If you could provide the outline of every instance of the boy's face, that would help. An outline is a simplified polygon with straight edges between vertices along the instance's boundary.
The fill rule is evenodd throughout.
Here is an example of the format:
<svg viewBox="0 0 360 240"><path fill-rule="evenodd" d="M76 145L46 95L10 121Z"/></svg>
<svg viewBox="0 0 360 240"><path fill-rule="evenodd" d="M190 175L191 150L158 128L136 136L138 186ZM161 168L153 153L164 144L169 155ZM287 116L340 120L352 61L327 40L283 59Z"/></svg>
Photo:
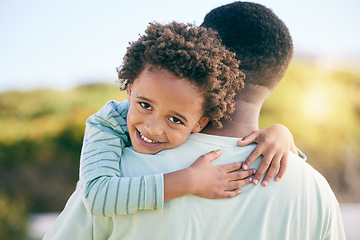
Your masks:
<svg viewBox="0 0 360 240"><path fill-rule="evenodd" d="M128 85L127 91L130 107L127 118L127 124L133 148L139 153L154 154L165 149L173 148L178 146L185 142L185 141L192 132L200 132L203 127L208 123L209 118L203 116L203 102L204 100L197 87L192 84L185 79L181 79L166 70L158 68L153 68L149 71L149 67L146 67L132 85Z"/></svg>

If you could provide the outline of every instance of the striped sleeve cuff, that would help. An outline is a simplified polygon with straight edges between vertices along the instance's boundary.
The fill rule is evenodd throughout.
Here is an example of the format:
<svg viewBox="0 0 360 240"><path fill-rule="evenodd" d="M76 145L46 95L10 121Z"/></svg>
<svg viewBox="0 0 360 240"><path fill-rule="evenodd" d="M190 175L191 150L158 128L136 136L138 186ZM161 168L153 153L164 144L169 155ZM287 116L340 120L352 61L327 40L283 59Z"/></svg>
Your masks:
<svg viewBox="0 0 360 240"><path fill-rule="evenodd" d="M164 204L164 191L163 174L154 174L156 175L152 175L144 176L144 209L157 210L162 209Z"/></svg>

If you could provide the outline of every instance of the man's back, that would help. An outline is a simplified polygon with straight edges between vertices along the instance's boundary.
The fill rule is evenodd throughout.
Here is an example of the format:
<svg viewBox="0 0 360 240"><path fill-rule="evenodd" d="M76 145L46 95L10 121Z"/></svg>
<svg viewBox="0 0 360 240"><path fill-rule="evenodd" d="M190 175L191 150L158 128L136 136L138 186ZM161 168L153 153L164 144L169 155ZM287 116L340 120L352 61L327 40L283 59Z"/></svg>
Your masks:
<svg viewBox="0 0 360 240"><path fill-rule="evenodd" d="M211 200L194 196L183 197L167 202L162 211L141 211L135 214L120 216L112 218L95 218L94 237L116 239L247 239L345 239L338 202L325 179L301 158L291 155L286 173L280 182L270 182L268 187L251 184L242 188L242 193L237 197L230 199ZM174 171L188 166L200 155L219 148L223 149L223 155L212 163L221 164L237 161L244 161L254 146L250 146L241 148L236 146L237 139L201 134L192 134L185 144L175 149L163 151L155 155L145 155L139 154L130 149L124 151L121 167L123 176L139 176L157 173ZM260 164L259 158L251 167L255 168ZM97 228L103 230L97 232Z"/></svg>

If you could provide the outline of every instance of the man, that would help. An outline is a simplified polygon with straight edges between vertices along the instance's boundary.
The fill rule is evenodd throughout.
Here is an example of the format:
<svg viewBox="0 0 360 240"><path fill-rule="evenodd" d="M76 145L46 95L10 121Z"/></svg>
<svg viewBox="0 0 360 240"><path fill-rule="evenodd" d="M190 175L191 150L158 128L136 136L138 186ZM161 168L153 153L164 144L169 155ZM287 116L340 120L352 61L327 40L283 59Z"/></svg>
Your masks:
<svg viewBox="0 0 360 240"><path fill-rule="evenodd" d="M191 196L182 197L166 202L162 211L145 210L132 214L113 217L91 217L79 222L77 228L92 227L86 239L207 239L345 239L338 202L325 179L302 159L291 154L285 174L280 182L270 184L266 188L259 185L251 184L242 188L242 193L235 198L214 200ZM134 177L175 171L189 166L198 156L221 147L223 154L212 163L222 164L238 161L244 161L255 146L237 147L237 140L258 129L258 118L262 104L284 74L292 55L292 42L287 28L269 9L254 3L236 2L215 9L206 16L202 26L214 28L219 34L225 45L235 52L242 61L241 69L246 73L245 87L236 98L236 110L232 117L232 121L224 122L222 129L207 128L202 132L206 134L192 134L185 144L175 149L165 150L155 155L142 155L126 147L122 156L121 167L122 176ZM250 167L257 168L262 160L258 157ZM78 211L86 211L80 200ZM154 196L149 195L146 201L153 202ZM265 179L268 183L271 179Z"/></svg>
<svg viewBox="0 0 360 240"><path fill-rule="evenodd" d="M105 237L111 239L345 239L338 202L325 179L315 170L300 158L291 154L285 174L280 182L271 184L265 188L260 185L251 184L242 188L242 193L236 198L213 200L191 196L183 197L167 202L162 211L141 211L134 214L109 218L94 218L95 226L108 227L108 232L98 232L94 229L94 238ZM235 52L242 61L241 69L246 74L245 87L236 98L236 110L232 117L232 121L224 122L222 129L207 128L202 132L206 134L192 134L186 143L178 148L161 152L155 155L145 155L139 154L130 149L125 149L121 166L123 176L138 176L173 171L189 166L197 156L220 147L223 151L223 155L214 161L215 165L244 160L255 146L238 147L236 137L242 137L257 129L260 109L264 101L283 76L285 72L292 55L292 42L286 26L268 9L256 3L236 2L215 9L206 16L202 26L214 28L219 34L225 45ZM250 167L257 167L262 159L257 159Z"/></svg>

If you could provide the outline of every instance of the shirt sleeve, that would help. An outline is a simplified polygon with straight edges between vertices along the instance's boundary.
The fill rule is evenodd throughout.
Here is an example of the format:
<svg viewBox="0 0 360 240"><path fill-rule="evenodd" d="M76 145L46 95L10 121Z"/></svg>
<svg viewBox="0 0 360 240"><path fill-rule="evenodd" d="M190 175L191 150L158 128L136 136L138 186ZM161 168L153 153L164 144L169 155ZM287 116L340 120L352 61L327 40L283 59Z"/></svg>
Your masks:
<svg viewBox="0 0 360 240"><path fill-rule="evenodd" d="M321 239L328 240L344 240L346 239L340 207L336 197L330 186L325 178L321 174L321 180L317 181L324 184L320 185L319 183L318 187L322 193L323 198L321 202L320 201L321 207L321 215L323 219L322 221L323 229L322 234L323 234Z"/></svg>
<svg viewBox="0 0 360 240"><path fill-rule="evenodd" d="M331 206L332 208L328 211L332 214L329 214L328 220L328 224L324 232L324 236L323 239L326 240L345 240L346 238L340 208L336 200L336 199L332 202L335 203Z"/></svg>
<svg viewBox="0 0 360 240"><path fill-rule="evenodd" d="M307 157L305 153L304 153L298 148L297 147L298 156L304 160L306 162L307 161Z"/></svg>
<svg viewBox="0 0 360 240"><path fill-rule="evenodd" d="M126 101L119 103L114 101L110 101L95 114L89 117L86 122L86 126L80 160L80 186L84 203L87 210L94 216L104 216L109 217L122 214L130 214L144 209L153 210L162 209L164 203L163 174L159 174L139 177L122 177L120 167L121 155L124 147L130 145L130 140L127 129L126 118L129 107L129 103Z"/></svg>

